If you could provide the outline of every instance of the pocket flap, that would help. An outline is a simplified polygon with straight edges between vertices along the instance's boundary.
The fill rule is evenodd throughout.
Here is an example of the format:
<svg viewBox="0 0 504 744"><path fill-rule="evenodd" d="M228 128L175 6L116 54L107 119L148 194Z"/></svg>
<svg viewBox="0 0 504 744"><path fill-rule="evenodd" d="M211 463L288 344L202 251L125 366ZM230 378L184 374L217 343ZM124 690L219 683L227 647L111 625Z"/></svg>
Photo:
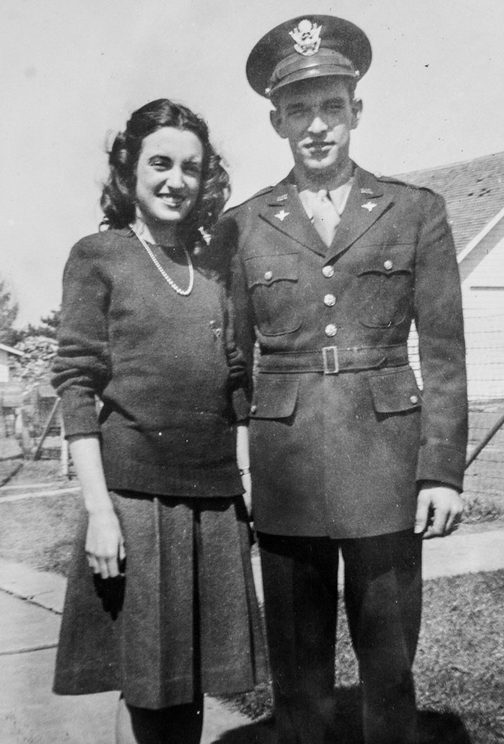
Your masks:
<svg viewBox="0 0 504 744"><path fill-rule="evenodd" d="M270 285L280 280L297 281L298 277L298 254L288 254L260 256L256 256L246 259L246 269L248 280L248 287L251 288L256 284Z"/></svg>
<svg viewBox="0 0 504 744"><path fill-rule="evenodd" d="M363 276L367 274L378 274L386 276L390 276L401 273L410 275L412 272L408 255L403 256L399 254L392 257L380 256L369 257L366 261L362 263L357 272L357 276Z"/></svg>
<svg viewBox="0 0 504 744"><path fill-rule="evenodd" d="M376 373L372 373L369 377L369 381L374 408L378 413L390 413L411 410L421 406L421 396L413 370L409 366L400 368L389 368Z"/></svg>
<svg viewBox="0 0 504 744"><path fill-rule="evenodd" d="M283 374L259 374L257 377L253 403L251 409L251 417L261 419L277 419L288 418L293 414L296 404L299 382L297 375Z"/></svg>

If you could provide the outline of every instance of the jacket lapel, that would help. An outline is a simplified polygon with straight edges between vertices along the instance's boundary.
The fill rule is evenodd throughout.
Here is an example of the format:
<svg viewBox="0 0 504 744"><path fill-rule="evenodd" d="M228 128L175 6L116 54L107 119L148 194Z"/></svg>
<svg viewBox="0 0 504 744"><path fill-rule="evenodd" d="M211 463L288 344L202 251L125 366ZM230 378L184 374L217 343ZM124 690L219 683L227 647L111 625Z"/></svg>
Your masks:
<svg viewBox="0 0 504 744"><path fill-rule="evenodd" d="M286 235L293 240L320 255L325 256L327 252L327 248L308 218L300 200L295 185L289 177L275 186L268 196L266 204L261 210L260 216L275 229Z"/></svg>
<svg viewBox="0 0 504 744"><path fill-rule="evenodd" d="M332 245L325 252L327 260L331 260L346 250L376 222L391 206L393 202L392 198L384 194L383 185L374 175L357 167L352 188Z"/></svg>

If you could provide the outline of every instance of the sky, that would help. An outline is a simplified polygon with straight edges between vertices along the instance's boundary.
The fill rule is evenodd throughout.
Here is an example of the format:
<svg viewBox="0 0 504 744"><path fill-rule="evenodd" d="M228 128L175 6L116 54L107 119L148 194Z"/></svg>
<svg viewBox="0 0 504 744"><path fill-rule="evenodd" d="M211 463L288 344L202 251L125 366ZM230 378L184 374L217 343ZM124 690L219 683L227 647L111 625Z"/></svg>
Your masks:
<svg viewBox="0 0 504 744"><path fill-rule="evenodd" d="M226 160L232 178L233 192L230 204L239 203L257 190L281 180L292 164L288 144L274 133L269 122L270 103L248 87L245 74L246 57L262 35L281 22L306 13L338 15L359 25L369 36L373 50L373 64L357 89L365 105L361 123L353 135L351 154L360 165L376 173L392 175L504 151L504 0L252 0L2 0L0 11L0 85L3 105L0 120L0 279L5 279L20 308L18 324L36 323L61 302L61 274L71 246L84 235L96 232L101 216L98 204L101 184L107 173L105 145L114 132L121 130L132 111L152 99L167 97L186 104L206 118L214 144Z"/></svg>

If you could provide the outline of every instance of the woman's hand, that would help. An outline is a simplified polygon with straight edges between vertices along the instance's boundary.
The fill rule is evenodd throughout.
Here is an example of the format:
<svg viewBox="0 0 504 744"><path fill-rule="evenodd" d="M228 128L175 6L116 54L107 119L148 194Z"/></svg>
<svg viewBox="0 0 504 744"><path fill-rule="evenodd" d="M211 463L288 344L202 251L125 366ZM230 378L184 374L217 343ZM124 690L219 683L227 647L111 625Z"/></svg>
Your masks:
<svg viewBox="0 0 504 744"><path fill-rule="evenodd" d="M125 557L125 550L123 537L118 518L113 509L90 513L89 517L85 548L89 565L95 574L99 574L104 579L116 577L121 573L120 566Z"/></svg>
<svg viewBox="0 0 504 744"><path fill-rule="evenodd" d="M240 422L237 426L237 439L236 443L237 461L240 472L242 484L245 492L243 497L249 519L252 523L253 518L252 513L252 484L250 471L249 446L249 439L248 426Z"/></svg>
<svg viewBox="0 0 504 744"><path fill-rule="evenodd" d="M99 440L97 435L69 437L70 451L82 490L84 502L89 518L85 549L90 567L104 579L117 576L120 572L120 563L125 559L125 549L121 528L105 481Z"/></svg>
<svg viewBox="0 0 504 744"><path fill-rule="evenodd" d="M251 521L253 520L252 511L252 484L250 472L244 472L241 476L242 485L245 491L243 497L249 519Z"/></svg>

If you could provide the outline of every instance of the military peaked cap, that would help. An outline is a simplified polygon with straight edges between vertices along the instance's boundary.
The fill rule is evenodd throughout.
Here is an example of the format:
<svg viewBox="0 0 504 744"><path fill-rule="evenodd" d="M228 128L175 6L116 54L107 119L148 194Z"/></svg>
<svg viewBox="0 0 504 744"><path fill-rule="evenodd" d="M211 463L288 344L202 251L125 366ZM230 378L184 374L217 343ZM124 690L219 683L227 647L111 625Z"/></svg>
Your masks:
<svg viewBox="0 0 504 744"><path fill-rule="evenodd" d="M325 15L304 15L282 23L269 32L255 45L247 61L246 72L249 83L256 92L265 97L271 97L278 89L295 82L310 78L335 75L359 80L369 68L372 56L371 45L365 33L359 28L350 22L337 17Z"/></svg>

